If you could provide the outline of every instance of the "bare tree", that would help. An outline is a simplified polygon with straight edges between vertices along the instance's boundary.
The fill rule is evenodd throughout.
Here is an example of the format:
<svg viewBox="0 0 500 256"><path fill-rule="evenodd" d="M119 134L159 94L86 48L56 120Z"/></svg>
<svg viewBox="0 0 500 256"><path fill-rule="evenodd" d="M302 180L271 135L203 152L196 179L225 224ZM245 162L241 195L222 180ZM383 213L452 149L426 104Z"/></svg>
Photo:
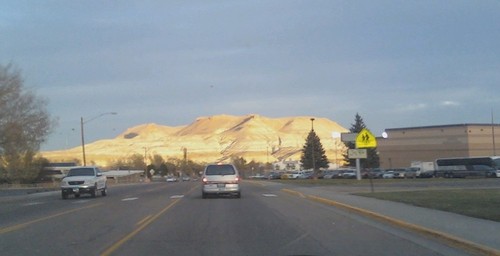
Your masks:
<svg viewBox="0 0 500 256"><path fill-rule="evenodd" d="M19 71L13 70L11 65L4 66L0 65L0 169L0 179L11 181L26 181L34 178L39 173L36 167L34 157L39 150L41 144L50 133L55 124L55 120L52 120L46 109L47 102L34 94L23 87L23 81Z"/></svg>

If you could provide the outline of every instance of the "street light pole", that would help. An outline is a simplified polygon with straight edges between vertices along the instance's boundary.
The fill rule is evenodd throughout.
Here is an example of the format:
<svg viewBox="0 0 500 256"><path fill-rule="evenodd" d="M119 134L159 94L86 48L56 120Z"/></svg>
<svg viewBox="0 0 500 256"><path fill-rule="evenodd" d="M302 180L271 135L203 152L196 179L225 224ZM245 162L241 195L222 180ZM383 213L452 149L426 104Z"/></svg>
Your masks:
<svg viewBox="0 0 500 256"><path fill-rule="evenodd" d="M85 148L84 129L84 124L96 119L105 115L117 115L117 113L115 112L105 112L107 113L102 113L97 116L94 117L89 119L89 120L84 121L84 119L85 118L81 117L81 124L80 122L81 130L81 134L82 152L83 162L83 166L86 166L86 157Z"/></svg>
<svg viewBox="0 0 500 256"><path fill-rule="evenodd" d="M334 144L334 149L335 167L338 168L338 146L339 140L341 137L341 133L339 132L333 131L332 134L332 136Z"/></svg>
<svg viewBox="0 0 500 256"><path fill-rule="evenodd" d="M496 156L496 149L495 132L495 127L494 120L493 109L491 112L491 120L492 136L492 140L493 152L493 156Z"/></svg>
<svg viewBox="0 0 500 256"><path fill-rule="evenodd" d="M81 138L82 150L83 162L83 166L86 166L86 158L85 149L84 132L84 121L82 116L81 119Z"/></svg>

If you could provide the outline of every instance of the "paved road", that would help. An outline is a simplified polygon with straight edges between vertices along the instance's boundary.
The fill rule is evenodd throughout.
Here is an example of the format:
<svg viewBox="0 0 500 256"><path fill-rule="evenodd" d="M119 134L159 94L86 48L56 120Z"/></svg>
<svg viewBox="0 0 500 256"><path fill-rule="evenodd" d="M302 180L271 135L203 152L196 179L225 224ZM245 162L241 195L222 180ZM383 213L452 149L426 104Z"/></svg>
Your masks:
<svg viewBox="0 0 500 256"><path fill-rule="evenodd" d="M108 197L85 198L62 200L58 191L12 197L0 198L0 252L4 255L468 255L462 251L417 234L330 206L283 192L283 185L275 183L244 182L242 199L220 198L201 199L199 182L185 182L171 183L160 182L154 183L110 187Z"/></svg>

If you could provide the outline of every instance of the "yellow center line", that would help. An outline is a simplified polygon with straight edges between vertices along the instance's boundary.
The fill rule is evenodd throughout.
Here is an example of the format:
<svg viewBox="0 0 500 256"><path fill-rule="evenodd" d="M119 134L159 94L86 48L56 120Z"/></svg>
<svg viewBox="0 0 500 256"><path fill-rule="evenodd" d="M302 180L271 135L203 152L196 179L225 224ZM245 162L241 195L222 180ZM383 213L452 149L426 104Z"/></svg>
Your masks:
<svg viewBox="0 0 500 256"><path fill-rule="evenodd" d="M136 226L138 226L145 222L147 220L153 216L151 215L149 215L143 219L136 224Z"/></svg>
<svg viewBox="0 0 500 256"><path fill-rule="evenodd" d="M158 218L165 212L172 207L181 200L177 199L176 199L159 212L150 218L149 216L142 220L140 226L124 237L107 249L101 254L101 256L105 256L110 255L125 243L136 235L150 224Z"/></svg>
<svg viewBox="0 0 500 256"><path fill-rule="evenodd" d="M168 210L178 203L181 199L174 199L174 200L159 212L156 214L152 216L150 215L144 218L136 224L140 226L138 227L134 230L112 245L102 253L99 255L104 256L109 256L129 240L131 239L157 219ZM193 192L199 186L195 186L190 189L186 194L189 194Z"/></svg>
<svg viewBox="0 0 500 256"><path fill-rule="evenodd" d="M96 207L103 204L104 203L97 203L91 205L79 208L66 211L51 215L37 219L23 223L3 228L0 229L0 234L3 234L21 229L27 226L32 224L50 219L67 214L86 209Z"/></svg>

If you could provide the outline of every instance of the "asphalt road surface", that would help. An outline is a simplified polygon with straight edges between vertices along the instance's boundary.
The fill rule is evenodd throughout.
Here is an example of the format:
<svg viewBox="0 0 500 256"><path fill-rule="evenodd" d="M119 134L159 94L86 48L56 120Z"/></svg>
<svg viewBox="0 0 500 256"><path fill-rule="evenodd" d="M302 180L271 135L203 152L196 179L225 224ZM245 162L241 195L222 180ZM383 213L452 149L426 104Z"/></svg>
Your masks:
<svg viewBox="0 0 500 256"><path fill-rule="evenodd" d="M202 199L200 182L157 182L141 184L113 186L108 189L109 196L93 198L86 196L62 200L58 191L0 198L0 255L239 255L435 255L467 255L466 253L426 237L338 209L283 192L281 184L244 181L242 185L242 199L237 199L225 197Z"/></svg>

